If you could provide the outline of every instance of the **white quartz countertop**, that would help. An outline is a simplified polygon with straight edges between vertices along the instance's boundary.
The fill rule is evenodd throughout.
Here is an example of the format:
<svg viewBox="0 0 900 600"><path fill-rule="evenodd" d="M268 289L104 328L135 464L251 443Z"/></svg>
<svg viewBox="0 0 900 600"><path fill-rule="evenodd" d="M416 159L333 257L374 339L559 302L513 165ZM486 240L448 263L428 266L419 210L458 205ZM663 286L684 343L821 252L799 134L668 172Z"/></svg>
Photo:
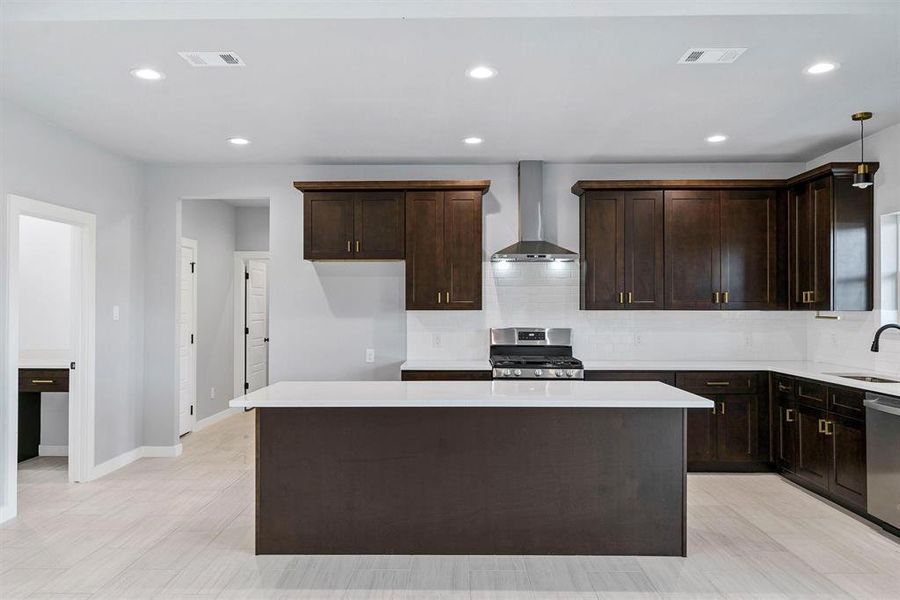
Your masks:
<svg viewBox="0 0 900 600"><path fill-rule="evenodd" d="M424 360L410 360L402 363L401 370L414 371L418 370L429 371L491 371L492 369L489 359L473 360L443 360L439 359L429 360Z"/></svg>
<svg viewBox="0 0 900 600"><path fill-rule="evenodd" d="M770 371L790 376L801 377L838 385L900 397L900 383L878 383L862 381L841 377L835 374L857 374L870 375L887 379L900 379L896 376L865 369L836 364L805 361L721 361L623 360L621 361L584 361L584 370L630 371ZM437 360L414 360L403 363L401 370L491 370L489 360L475 360L461 361Z"/></svg>
<svg viewBox="0 0 900 600"><path fill-rule="evenodd" d="M502 407L609 408L712 408L714 402L691 393L657 382L606 382L523 380L497 380L493 381L311 381L307 382L285 381L276 383L231 401L229 406L248 408L300 407L305 408L377 407Z"/></svg>

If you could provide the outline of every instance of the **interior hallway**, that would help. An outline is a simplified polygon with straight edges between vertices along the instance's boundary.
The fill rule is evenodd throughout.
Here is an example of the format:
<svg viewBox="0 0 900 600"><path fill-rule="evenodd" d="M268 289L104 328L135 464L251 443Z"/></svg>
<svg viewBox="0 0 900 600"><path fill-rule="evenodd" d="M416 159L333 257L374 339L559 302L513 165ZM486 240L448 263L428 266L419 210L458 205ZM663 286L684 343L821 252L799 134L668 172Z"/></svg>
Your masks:
<svg viewBox="0 0 900 600"><path fill-rule="evenodd" d="M91 484L67 484L64 458L38 458L19 465L19 517L0 525L0 599L69 598L288 599L292 598L519 599L682 598L900 598L900 544L871 525L811 495L775 475L689 475L689 558L487 556L254 556L253 412L234 416L183 438L184 455L176 459L142 459Z"/></svg>

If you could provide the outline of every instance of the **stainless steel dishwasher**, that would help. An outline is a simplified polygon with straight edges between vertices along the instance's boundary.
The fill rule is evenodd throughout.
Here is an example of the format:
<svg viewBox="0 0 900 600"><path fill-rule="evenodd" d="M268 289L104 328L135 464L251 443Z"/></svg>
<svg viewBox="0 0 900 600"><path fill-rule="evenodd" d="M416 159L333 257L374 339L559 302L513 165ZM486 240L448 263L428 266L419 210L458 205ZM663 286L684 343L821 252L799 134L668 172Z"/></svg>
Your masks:
<svg viewBox="0 0 900 600"><path fill-rule="evenodd" d="M866 408L867 493L867 512L896 529L900 529L900 398L868 392L864 403Z"/></svg>

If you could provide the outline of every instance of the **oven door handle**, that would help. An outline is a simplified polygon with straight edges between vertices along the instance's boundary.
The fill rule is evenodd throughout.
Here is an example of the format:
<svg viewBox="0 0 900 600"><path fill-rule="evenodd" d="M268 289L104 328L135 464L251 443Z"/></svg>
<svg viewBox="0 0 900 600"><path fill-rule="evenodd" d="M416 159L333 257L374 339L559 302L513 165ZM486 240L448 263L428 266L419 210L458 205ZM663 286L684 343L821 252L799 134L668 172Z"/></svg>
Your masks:
<svg viewBox="0 0 900 600"><path fill-rule="evenodd" d="M864 402L864 407L881 412L897 416L900 416L900 407L893 406L881 403L876 399L866 399Z"/></svg>

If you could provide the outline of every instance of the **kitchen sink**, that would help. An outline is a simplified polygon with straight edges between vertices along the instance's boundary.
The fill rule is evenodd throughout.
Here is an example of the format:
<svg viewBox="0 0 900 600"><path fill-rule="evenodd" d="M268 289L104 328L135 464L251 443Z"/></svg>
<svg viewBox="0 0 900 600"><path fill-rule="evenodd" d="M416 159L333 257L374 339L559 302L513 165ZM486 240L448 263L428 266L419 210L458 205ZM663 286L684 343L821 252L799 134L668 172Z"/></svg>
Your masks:
<svg viewBox="0 0 900 600"><path fill-rule="evenodd" d="M900 383L900 380L889 379L876 376L860 374L827 373L826 374L840 377L850 379L872 383Z"/></svg>

